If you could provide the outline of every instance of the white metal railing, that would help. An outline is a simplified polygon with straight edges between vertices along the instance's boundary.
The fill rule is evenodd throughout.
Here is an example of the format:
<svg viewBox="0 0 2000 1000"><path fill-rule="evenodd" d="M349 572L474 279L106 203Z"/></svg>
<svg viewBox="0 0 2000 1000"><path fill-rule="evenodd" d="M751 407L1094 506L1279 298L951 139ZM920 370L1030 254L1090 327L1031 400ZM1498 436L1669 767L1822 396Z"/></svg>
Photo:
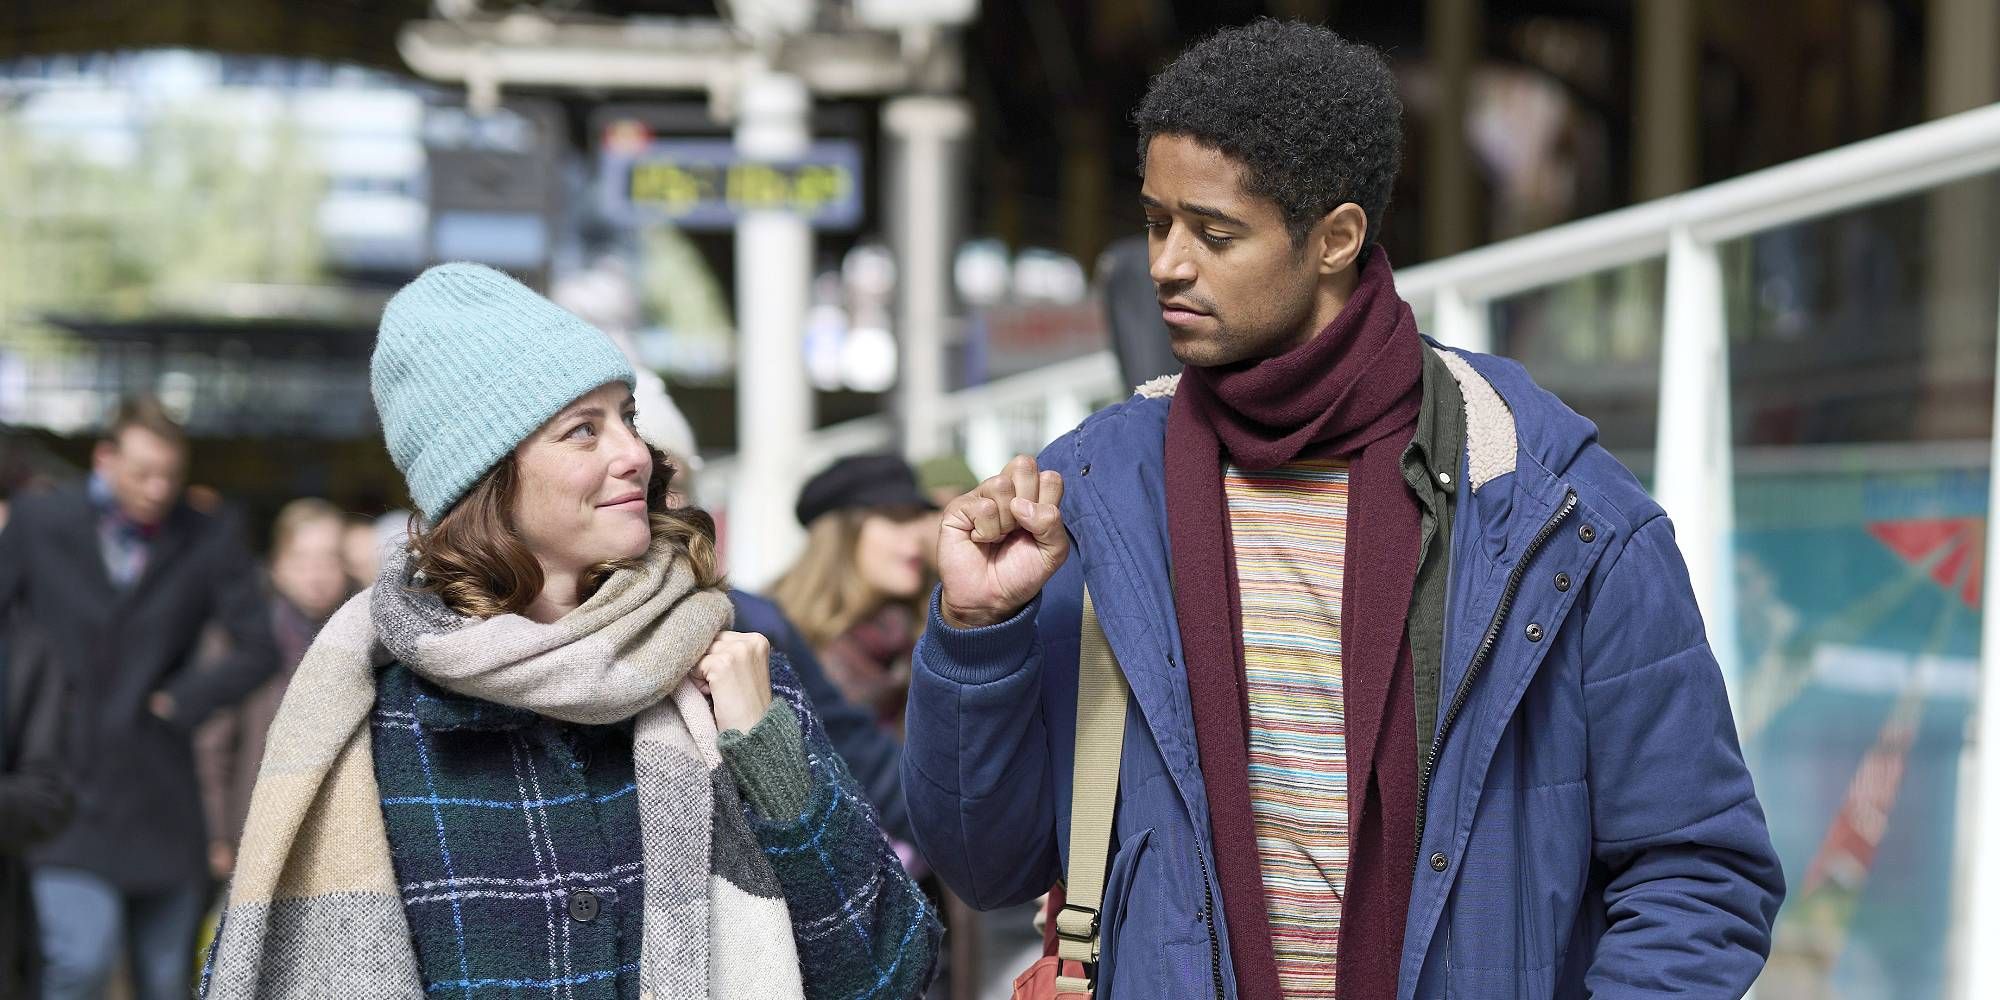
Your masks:
<svg viewBox="0 0 2000 1000"><path fill-rule="evenodd" d="M1490 308L1494 300L1663 256L1666 274L1653 489L1673 517L1697 595L1733 693L1737 678L1733 584L1733 480L1724 289L1717 248L1724 242L2000 170L2000 105L1973 110L1703 188L1507 241L1399 271L1398 287L1443 343L1483 352L1491 348ZM1957 997L2000 997L2000 950L1975 943L2000 939L2000 668L2000 627L1982 629L1980 693L1965 755L1974 772L1961 782L1970 800L1959 806L1969 835L1961 843L1954 939L1966 944L1950 949ZM1114 361L1105 352L948 397L930 419L941 431L931 439L958 442L977 472L990 473L1013 451L1033 451L1087 414L1089 402L1122 395ZM826 429L813 448L830 459L842 444L890 447L893 433L885 420L869 419ZM2000 585L1983 589L1983 621L2000 624ZM2000 531L1987 531L1985 566L2000 566ZM2000 476L1993 476L1988 513L2000 512ZM2000 469L2000 447L1987 443L1988 469Z"/></svg>

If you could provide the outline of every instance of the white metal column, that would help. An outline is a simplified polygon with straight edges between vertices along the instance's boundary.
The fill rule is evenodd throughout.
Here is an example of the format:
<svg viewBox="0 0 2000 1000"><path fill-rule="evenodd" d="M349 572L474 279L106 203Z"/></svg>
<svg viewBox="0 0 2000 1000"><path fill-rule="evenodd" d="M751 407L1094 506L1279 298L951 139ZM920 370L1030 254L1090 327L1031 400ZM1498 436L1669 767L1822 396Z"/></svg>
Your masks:
<svg viewBox="0 0 2000 1000"><path fill-rule="evenodd" d="M939 402L945 393L945 338L950 315L955 221L960 205L955 185L961 172L953 169L954 153L971 127L971 113L964 99L941 96L917 96L892 99L885 106L883 121L896 155L895 184L891 191L892 246L898 262L897 333L902 349L897 407L904 455L916 461L941 453L950 446L948 431L938 420Z"/></svg>
<svg viewBox="0 0 2000 1000"><path fill-rule="evenodd" d="M1433 305L1432 336L1445 345L1476 353L1488 353L1492 352L1490 312L1488 303L1482 300L1470 299L1456 286L1445 286L1437 292Z"/></svg>
<svg viewBox="0 0 2000 1000"><path fill-rule="evenodd" d="M813 238L805 218L789 211L755 211L744 214L737 225L735 251L738 342L736 404L740 461L730 497L726 545L731 578L746 587L763 587L790 563L803 537L791 513L798 490L814 462L804 451L812 431L813 402L801 345L811 277ZM810 95L799 78L760 70L747 75L740 90L735 141L740 154L749 159L781 159L803 155L809 144Z"/></svg>
<svg viewBox="0 0 2000 1000"><path fill-rule="evenodd" d="M1716 246L1698 241L1686 227L1676 227L1669 238L1663 324L1661 376L1653 493L1672 519L1713 650L1735 704L1738 681L1737 615L1733 596L1733 469L1725 308L1721 268Z"/></svg>
<svg viewBox="0 0 2000 1000"><path fill-rule="evenodd" d="M1003 412L989 407L968 415L965 425L964 457L976 475L983 478L999 474L1017 450L1008 433L1006 417Z"/></svg>
<svg viewBox="0 0 2000 1000"><path fill-rule="evenodd" d="M1054 393L1047 399L1042 414L1041 443L1050 442L1074 429L1090 416L1092 411L1089 398L1083 393L1073 389Z"/></svg>

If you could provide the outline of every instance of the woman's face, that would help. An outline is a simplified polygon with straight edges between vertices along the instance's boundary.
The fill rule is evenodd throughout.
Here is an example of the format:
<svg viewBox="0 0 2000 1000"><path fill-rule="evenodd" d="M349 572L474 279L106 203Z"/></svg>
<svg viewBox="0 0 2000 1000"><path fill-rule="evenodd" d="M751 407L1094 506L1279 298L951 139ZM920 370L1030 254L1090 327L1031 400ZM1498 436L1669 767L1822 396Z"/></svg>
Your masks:
<svg viewBox="0 0 2000 1000"><path fill-rule="evenodd" d="M651 539L645 491L653 470L651 454L634 429L635 404L628 386L616 381L580 397L526 439L515 450L517 481L512 513L517 534L547 571L574 575L602 562L643 556Z"/></svg>
<svg viewBox="0 0 2000 1000"><path fill-rule="evenodd" d="M862 580L885 598L906 599L916 596L924 586L926 568L923 529L931 521L922 516L900 520L882 513L870 513L862 521L856 546L856 569Z"/></svg>
<svg viewBox="0 0 2000 1000"><path fill-rule="evenodd" d="M304 522L294 530L282 550L274 553L271 564L271 581L276 590L307 616L317 618L331 614L346 595L348 582L342 556L345 528L341 521L330 517ZM372 543L373 533L371 528L368 533Z"/></svg>
<svg viewBox="0 0 2000 1000"><path fill-rule="evenodd" d="M341 547L343 563L350 582L356 589L373 586L379 573L382 556L380 544L371 525L357 523L348 525L343 532Z"/></svg>

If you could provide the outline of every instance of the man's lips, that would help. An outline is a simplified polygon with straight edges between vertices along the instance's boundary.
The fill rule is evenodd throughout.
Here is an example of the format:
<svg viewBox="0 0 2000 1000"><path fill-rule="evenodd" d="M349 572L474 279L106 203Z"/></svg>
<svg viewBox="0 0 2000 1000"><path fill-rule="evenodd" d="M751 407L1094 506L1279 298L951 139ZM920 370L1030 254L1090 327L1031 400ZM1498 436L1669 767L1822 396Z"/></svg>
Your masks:
<svg viewBox="0 0 2000 1000"><path fill-rule="evenodd" d="M1161 302L1162 317L1169 325L1185 325L1206 317L1210 314L1185 302L1175 300Z"/></svg>

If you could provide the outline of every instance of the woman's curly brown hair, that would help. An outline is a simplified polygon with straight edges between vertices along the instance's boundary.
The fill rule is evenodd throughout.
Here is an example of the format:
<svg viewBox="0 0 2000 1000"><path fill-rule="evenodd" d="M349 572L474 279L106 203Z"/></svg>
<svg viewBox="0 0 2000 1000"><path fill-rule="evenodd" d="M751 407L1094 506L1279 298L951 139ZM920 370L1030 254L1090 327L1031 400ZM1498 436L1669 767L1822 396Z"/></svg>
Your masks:
<svg viewBox="0 0 2000 1000"><path fill-rule="evenodd" d="M515 530L512 515L518 477L517 459L510 453L434 525L412 522L408 545L417 588L436 595L457 614L481 619L524 612L541 592L545 580L539 563ZM721 587L712 516L697 508L670 506L667 490L676 470L664 454L648 446L654 467L645 492L653 544L667 543L687 556L699 587ZM594 566L579 579L577 601L585 601L617 570L639 566L641 559L607 561Z"/></svg>

